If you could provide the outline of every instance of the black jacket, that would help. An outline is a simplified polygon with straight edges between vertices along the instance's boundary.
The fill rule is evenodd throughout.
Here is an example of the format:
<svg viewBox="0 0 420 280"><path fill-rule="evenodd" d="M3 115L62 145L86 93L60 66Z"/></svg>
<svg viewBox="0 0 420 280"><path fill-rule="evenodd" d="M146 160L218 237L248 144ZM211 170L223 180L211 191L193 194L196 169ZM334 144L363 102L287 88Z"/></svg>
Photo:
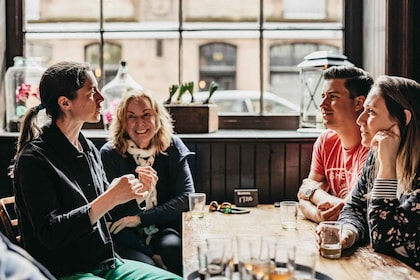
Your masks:
<svg viewBox="0 0 420 280"><path fill-rule="evenodd" d="M84 152L80 154L56 126L50 123L43 127L43 134L39 137L26 145L18 156L14 172L16 204L19 217L19 222L24 247L31 255L45 266L57 277L78 272L107 267L113 267L115 255L111 238L103 216L97 223L92 226L88 215L90 208L90 202L103 192L108 184L98 152L94 145L80 133L79 140L83 147Z"/></svg>

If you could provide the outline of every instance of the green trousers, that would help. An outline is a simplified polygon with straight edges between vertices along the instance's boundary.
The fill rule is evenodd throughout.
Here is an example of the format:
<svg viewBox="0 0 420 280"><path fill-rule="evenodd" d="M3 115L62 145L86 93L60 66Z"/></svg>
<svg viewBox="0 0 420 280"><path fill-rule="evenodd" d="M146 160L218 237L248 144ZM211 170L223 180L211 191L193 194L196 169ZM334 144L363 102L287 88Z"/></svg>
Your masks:
<svg viewBox="0 0 420 280"><path fill-rule="evenodd" d="M131 280L172 280L181 279L183 278L172 273L154 266L144 263L136 261L128 260L124 259L124 263L116 259L116 268L108 270L104 269L90 271L81 273L77 273L73 275L61 277L60 280L101 279L124 280L130 279Z"/></svg>

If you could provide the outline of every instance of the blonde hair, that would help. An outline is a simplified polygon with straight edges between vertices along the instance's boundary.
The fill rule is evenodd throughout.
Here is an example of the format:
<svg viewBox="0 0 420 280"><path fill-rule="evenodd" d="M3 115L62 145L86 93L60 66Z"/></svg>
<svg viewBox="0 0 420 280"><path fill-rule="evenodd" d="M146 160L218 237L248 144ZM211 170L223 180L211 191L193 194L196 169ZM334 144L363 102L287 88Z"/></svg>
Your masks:
<svg viewBox="0 0 420 280"><path fill-rule="evenodd" d="M147 99L151 104L155 118L156 131L151 144L156 148L156 154L166 151L170 145L173 132L173 121L170 115L163 105L157 101L153 95L147 92L139 92L135 91L126 93L120 102L113 117L110 127L111 135L109 138L112 148L116 149L124 157L128 146L127 140L130 138L127 132L127 107L130 101L134 100Z"/></svg>

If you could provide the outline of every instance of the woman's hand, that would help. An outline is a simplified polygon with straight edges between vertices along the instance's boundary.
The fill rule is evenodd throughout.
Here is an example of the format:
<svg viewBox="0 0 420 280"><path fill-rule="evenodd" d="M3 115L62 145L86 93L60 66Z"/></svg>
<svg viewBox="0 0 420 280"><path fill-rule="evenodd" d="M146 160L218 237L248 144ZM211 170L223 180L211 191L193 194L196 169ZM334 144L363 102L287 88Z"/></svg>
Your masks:
<svg viewBox="0 0 420 280"><path fill-rule="evenodd" d="M341 241L342 245L342 249L345 249L350 247L354 244L356 236L355 232L352 231L352 230L344 228L342 234L342 239Z"/></svg>
<svg viewBox="0 0 420 280"><path fill-rule="evenodd" d="M136 226L140 225L140 217L138 216L126 216L111 224L110 228L109 229L111 233L116 234L126 227L138 227Z"/></svg>
<svg viewBox="0 0 420 280"><path fill-rule="evenodd" d="M356 236L355 232L352 231L352 230L344 228L342 234L341 245L342 243L342 249L345 249L350 247L354 244ZM321 248L321 226L318 225L315 230L316 236L317 248L320 254Z"/></svg>
<svg viewBox="0 0 420 280"><path fill-rule="evenodd" d="M397 124L395 124L388 130L378 131L373 138L371 144L372 147L377 147L378 155L378 160L380 164L377 177L380 178L385 178L392 179L396 178L396 159L398 151L399 146L401 141L399 128Z"/></svg>
<svg viewBox="0 0 420 280"><path fill-rule="evenodd" d="M114 179L111 183L109 189L104 193L110 193L110 196L114 198L115 205L122 204L129 201L133 199L141 199L147 196L148 192L144 187L142 183L131 174L128 174Z"/></svg>
<svg viewBox="0 0 420 280"><path fill-rule="evenodd" d="M148 192L147 190L145 191L142 184L132 174L128 174L114 179L107 190L90 203L91 207L89 213L89 217L92 225L98 221L104 214L116 206L124 203L134 199L139 200L147 196Z"/></svg>
<svg viewBox="0 0 420 280"><path fill-rule="evenodd" d="M138 175L139 180L140 180L143 185L148 191L153 190L154 186L155 187L158 180L157 172L150 166L143 167L139 166L138 166L135 171Z"/></svg>

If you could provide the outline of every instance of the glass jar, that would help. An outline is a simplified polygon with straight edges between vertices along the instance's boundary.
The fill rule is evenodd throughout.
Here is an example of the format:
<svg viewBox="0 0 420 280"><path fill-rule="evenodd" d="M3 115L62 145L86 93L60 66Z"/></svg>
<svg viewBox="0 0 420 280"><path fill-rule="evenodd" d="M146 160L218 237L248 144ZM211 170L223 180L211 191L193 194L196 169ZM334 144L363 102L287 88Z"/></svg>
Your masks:
<svg viewBox="0 0 420 280"><path fill-rule="evenodd" d="M7 70L5 76L6 113L6 131L13 132L19 131L20 127L20 123L27 110L40 104L39 85L41 77L45 70L41 65L41 57L30 57L26 58L21 56L14 57L14 65Z"/></svg>
<svg viewBox="0 0 420 280"><path fill-rule="evenodd" d="M118 71L114 79L109 82L102 88L101 92L104 97L103 108L103 118L106 129L111 122L115 111L120 101L122 96L126 93L135 90L143 91L143 87L139 84L132 78L128 72L128 69L126 61L121 61Z"/></svg>

